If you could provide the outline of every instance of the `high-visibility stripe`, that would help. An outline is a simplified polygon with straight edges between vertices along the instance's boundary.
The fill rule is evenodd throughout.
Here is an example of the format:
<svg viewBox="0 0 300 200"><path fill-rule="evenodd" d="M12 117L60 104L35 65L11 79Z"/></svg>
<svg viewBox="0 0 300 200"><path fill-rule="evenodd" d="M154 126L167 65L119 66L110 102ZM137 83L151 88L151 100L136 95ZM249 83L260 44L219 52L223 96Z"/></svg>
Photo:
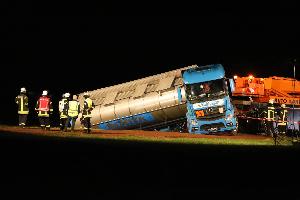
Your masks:
<svg viewBox="0 0 300 200"><path fill-rule="evenodd" d="M18 111L18 114L29 114L29 111Z"/></svg>
<svg viewBox="0 0 300 200"><path fill-rule="evenodd" d="M39 111L38 116L44 116L49 117L49 113L46 111Z"/></svg>
<svg viewBox="0 0 300 200"><path fill-rule="evenodd" d="M20 110L21 112L24 111L23 100L23 96L21 96L21 109Z"/></svg>

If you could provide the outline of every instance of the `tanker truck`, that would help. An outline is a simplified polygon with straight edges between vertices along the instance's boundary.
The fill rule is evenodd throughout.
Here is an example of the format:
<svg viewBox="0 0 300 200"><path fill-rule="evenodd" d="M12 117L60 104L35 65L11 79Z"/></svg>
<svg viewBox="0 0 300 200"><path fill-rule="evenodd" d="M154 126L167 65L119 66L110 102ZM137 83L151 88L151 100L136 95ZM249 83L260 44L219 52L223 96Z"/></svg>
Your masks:
<svg viewBox="0 0 300 200"><path fill-rule="evenodd" d="M223 66L219 64L216 65L209 65L201 67L194 65L136 80L125 83L90 91L90 98L95 102L95 107L92 112L91 122L93 126L102 129L118 130L123 129L164 130L183 131L185 126L190 133L198 133L200 134L213 132L236 131L236 123L234 114L234 110L229 97L230 90L227 83ZM212 92L201 94L194 87L200 86L207 83L212 87ZM78 95L80 104L83 105L83 93ZM80 126L79 117L75 126ZM215 92L214 87L218 87L219 91Z"/></svg>

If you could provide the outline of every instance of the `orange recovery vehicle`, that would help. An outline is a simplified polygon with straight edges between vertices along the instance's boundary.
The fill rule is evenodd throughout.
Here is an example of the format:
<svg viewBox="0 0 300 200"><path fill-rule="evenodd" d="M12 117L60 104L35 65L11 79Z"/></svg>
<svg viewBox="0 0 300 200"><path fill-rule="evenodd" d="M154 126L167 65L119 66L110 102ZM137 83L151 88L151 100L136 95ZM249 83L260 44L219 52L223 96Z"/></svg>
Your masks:
<svg viewBox="0 0 300 200"><path fill-rule="evenodd" d="M252 75L244 77L240 77L236 75L234 77L235 89L232 93L233 104L235 105L237 111L237 115L239 120L239 130L249 132L261 132L260 119L261 121L260 114L264 108L265 110L270 99L272 99L276 108L280 109L281 105L285 104L288 109L288 129L292 130L291 129L299 131L300 111L300 81L290 78L274 76L266 78L256 77Z"/></svg>

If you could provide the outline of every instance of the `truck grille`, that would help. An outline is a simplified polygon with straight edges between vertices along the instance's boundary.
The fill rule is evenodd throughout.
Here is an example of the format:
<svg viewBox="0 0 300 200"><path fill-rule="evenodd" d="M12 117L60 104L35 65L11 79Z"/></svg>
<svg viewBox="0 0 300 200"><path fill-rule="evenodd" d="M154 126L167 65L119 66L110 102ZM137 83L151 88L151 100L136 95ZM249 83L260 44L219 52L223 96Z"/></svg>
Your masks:
<svg viewBox="0 0 300 200"><path fill-rule="evenodd" d="M212 124L207 124L200 126L200 130L209 131L210 131L215 128L214 132L215 131L216 131L220 129L220 128L224 128L225 127L223 123L214 123Z"/></svg>
<svg viewBox="0 0 300 200"><path fill-rule="evenodd" d="M206 109L195 111L196 118L199 119L210 120L208 121L214 120L216 119L225 117L225 106L220 106L216 107L211 107ZM220 109L223 109L223 112L220 112ZM198 113L196 112L202 112L200 113L196 114Z"/></svg>

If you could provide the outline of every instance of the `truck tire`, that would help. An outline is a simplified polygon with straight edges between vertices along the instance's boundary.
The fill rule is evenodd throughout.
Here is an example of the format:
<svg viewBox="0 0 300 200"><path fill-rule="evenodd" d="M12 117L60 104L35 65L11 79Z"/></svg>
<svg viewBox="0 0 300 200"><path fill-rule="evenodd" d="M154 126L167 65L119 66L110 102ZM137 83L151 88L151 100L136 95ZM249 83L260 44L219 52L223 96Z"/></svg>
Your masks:
<svg viewBox="0 0 300 200"><path fill-rule="evenodd" d="M231 134L234 136L238 135L238 133L237 129L233 130L232 129Z"/></svg>

